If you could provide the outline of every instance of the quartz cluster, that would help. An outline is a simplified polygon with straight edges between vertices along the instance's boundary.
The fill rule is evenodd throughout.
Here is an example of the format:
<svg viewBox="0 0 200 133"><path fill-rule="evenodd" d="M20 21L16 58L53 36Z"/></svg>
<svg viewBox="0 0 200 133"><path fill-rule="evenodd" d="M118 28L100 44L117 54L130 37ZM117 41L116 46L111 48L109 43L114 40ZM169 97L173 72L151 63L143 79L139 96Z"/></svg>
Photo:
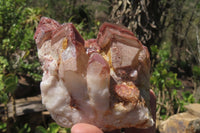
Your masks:
<svg viewBox="0 0 200 133"><path fill-rule="evenodd" d="M82 122L95 125L105 131L110 131L116 129L131 127L146 128L152 126L154 122L151 115L149 101L150 101L149 90L150 64L150 58L149 53L146 47L142 45L140 41L136 38L132 32L121 26L108 23L103 23L99 30L99 32L96 39L84 40L76 29L72 23L68 23L60 24L54 20L46 17L42 17L36 30L34 38L36 42L38 50L38 56L42 64L43 74L41 85L41 89L42 101L54 120L60 125L64 127L72 127L74 124Z"/></svg>

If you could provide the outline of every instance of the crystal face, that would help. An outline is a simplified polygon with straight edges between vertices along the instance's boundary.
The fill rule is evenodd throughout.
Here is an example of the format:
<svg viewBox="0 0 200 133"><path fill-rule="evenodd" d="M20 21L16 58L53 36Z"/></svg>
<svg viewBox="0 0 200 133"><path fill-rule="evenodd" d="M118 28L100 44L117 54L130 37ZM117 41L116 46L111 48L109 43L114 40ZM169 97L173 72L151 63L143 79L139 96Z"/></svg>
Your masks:
<svg viewBox="0 0 200 133"><path fill-rule="evenodd" d="M60 125L64 127L72 127L74 124L82 122L95 125L105 131L110 131L116 129L132 127L145 128L152 126L154 122L150 113L149 100L150 100L149 91L150 63L149 53L146 47L142 45L132 32L121 26L113 24L107 23L102 24L96 39L84 40L73 25L72 23L60 24L54 20L42 16L34 37L37 45L39 58L42 64L43 72L43 76L41 84L41 89L42 101L54 120Z"/></svg>

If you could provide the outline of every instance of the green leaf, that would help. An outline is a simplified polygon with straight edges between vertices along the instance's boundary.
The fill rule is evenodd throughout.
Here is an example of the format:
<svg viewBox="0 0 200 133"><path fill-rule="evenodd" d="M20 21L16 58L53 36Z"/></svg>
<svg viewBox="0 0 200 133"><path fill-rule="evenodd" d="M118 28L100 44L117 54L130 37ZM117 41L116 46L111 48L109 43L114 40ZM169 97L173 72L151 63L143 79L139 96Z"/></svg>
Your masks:
<svg viewBox="0 0 200 133"><path fill-rule="evenodd" d="M4 93L1 94L0 92L0 103L7 103L8 99L8 97L7 93L2 92Z"/></svg>
<svg viewBox="0 0 200 133"><path fill-rule="evenodd" d="M0 124L0 129L3 129L7 127L7 124L2 122Z"/></svg>
<svg viewBox="0 0 200 133"><path fill-rule="evenodd" d="M51 123L50 125L49 123L49 128L48 129L50 130L47 130L51 133L57 133L59 131L60 127L59 125L55 123Z"/></svg>
<svg viewBox="0 0 200 133"><path fill-rule="evenodd" d="M177 94L177 90L175 89L173 89L172 94L174 96L178 95Z"/></svg>
<svg viewBox="0 0 200 133"><path fill-rule="evenodd" d="M200 78L200 66L193 66L192 70L194 78L195 77L196 78Z"/></svg>
<svg viewBox="0 0 200 133"><path fill-rule="evenodd" d="M7 74L9 75L4 75L3 77L3 81L5 85L5 92L8 93L13 93L17 87L18 81L18 77L14 74Z"/></svg>
<svg viewBox="0 0 200 133"><path fill-rule="evenodd" d="M47 133L47 131L44 127L40 126L37 126L35 130L35 133Z"/></svg>
<svg viewBox="0 0 200 133"><path fill-rule="evenodd" d="M176 86L178 88L182 86L182 82L178 80L177 80L175 84L175 88ZM184 87L184 86L183 85L183 87Z"/></svg>

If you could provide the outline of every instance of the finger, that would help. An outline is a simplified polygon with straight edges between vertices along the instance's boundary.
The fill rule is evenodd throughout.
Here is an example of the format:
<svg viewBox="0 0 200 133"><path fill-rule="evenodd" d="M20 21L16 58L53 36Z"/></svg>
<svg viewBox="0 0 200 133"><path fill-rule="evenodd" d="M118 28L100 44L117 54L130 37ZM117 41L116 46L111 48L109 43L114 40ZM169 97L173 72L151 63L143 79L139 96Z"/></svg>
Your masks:
<svg viewBox="0 0 200 133"><path fill-rule="evenodd" d="M96 127L96 126L84 123L77 123L79 124L75 124L71 129L71 133L103 133L103 131Z"/></svg>
<svg viewBox="0 0 200 133"><path fill-rule="evenodd" d="M155 123L154 124L153 126L146 129L131 128L125 129L125 133L134 133L132 132L137 133L155 133L156 129L155 128ZM154 90L150 90L149 94L150 92L150 99L151 111L154 121L155 122L157 122L155 121L156 119L156 97L154 92L152 91Z"/></svg>

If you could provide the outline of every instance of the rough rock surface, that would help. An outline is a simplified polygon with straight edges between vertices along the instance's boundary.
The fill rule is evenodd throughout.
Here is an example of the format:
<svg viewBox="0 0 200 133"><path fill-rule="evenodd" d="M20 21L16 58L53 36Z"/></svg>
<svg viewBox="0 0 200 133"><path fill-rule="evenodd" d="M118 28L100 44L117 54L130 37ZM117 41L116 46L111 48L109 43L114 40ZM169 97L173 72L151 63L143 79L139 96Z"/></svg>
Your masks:
<svg viewBox="0 0 200 133"><path fill-rule="evenodd" d="M194 104L185 105L185 107L189 113L199 117L200 119L200 104L196 103L192 103Z"/></svg>
<svg viewBox="0 0 200 133"><path fill-rule="evenodd" d="M186 106L187 112L176 114L170 117L166 120L160 123L159 128L160 133L200 133L200 115L199 117L200 109L200 104L190 104Z"/></svg>
<svg viewBox="0 0 200 133"><path fill-rule="evenodd" d="M108 23L104 23L101 27L97 39L84 40L75 28L72 23L68 23L60 24L54 20L42 16L34 37L37 45L39 58L42 64L43 72L43 76L41 84L42 101L55 121L62 126L67 127L72 127L75 123L83 122L92 124L106 131L123 128L131 127L146 128L152 126L154 123L149 108L149 88L150 66L150 60L149 53L146 47L142 45L132 32L121 26Z"/></svg>

